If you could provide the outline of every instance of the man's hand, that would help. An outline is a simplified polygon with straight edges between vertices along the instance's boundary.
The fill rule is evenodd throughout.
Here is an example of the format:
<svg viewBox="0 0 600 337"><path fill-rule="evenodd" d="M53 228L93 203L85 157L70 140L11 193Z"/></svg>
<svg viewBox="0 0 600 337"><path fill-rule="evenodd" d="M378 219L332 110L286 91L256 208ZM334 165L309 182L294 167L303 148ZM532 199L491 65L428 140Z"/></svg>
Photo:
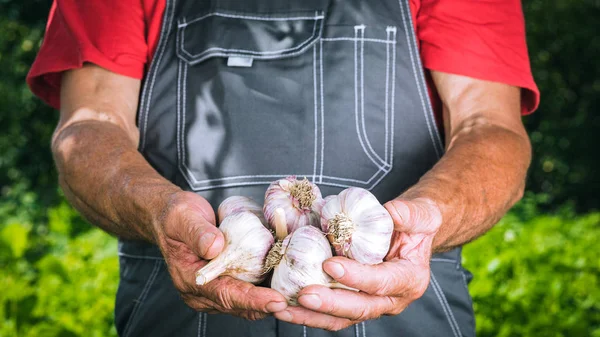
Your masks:
<svg viewBox="0 0 600 337"><path fill-rule="evenodd" d="M398 314L423 294L429 282L429 260L432 252L448 250L472 240L489 230L522 195L526 173L531 157L530 143L520 117L520 92L518 87L439 72L431 71L432 77L443 104L444 121L446 140L446 152L438 163L398 199L385 204L394 220L395 230L391 247L385 262L374 266L366 266L344 258L336 257L324 262L324 270L341 283L359 290L356 294L347 290L330 289L320 286L308 286L300 292L299 301L302 307L290 308L275 315L279 319L331 330L338 330L358 322L384 315Z"/></svg>
<svg viewBox="0 0 600 337"><path fill-rule="evenodd" d="M203 286L197 286L195 282L195 273L206 264L208 259L212 259L220 253L224 247L225 242L222 232L215 227L215 215L209 203L203 198L193 193L187 192L180 192L173 195L166 208L158 219L154 227L156 240L165 258L167 265L175 286L179 291L186 304L197 311L213 313L226 313L252 320L263 319L267 314L283 310L288 306L285 299L281 294L269 288L259 287L227 276L221 277Z"/></svg>
<svg viewBox="0 0 600 337"><path fill-rule="evenodd" d="M392 216L395 226L391 247L385 262L373 266L361 264L353 260L341 257L335 257L327 260L323 265L324 270L337 281L345 285L359 290L359 292L339 289L332 289L322 286L310 286L300 291L298 301L301 307L291 307L274 315L278 319L294 323L330 330L339 330L368 319L373 319L383 315L395 315L400 313L412 302L421 297L427 288L430 276L429 262L432 251L432 242L442 222L440 211L434 203L426 199L404 200L389 201L385 206Z"/></svg>
<svg viewBox="0 0 600 337"><path fill-rule="evenodd" d="M209 203L203 198L193 193L184 192L156 172L137 150L139 133L135 123L140 84L139 80L116 74L92 64L86 64L82 68L65 72L62 79L61 96L61 118L53 139L53 152L60 177L61 186L70 202L89 220L109 233L125 239L144 240L158 244L164 256L174 284L188 305L197 310L207 312L223 312L256 320L271 312L285 309L287 305L283 296L276 291L226 277L219 278L202 287L195 285L195 272L206 264L206 259L214 258L224 247L224 236L215 226L215 215Z"/></svg>

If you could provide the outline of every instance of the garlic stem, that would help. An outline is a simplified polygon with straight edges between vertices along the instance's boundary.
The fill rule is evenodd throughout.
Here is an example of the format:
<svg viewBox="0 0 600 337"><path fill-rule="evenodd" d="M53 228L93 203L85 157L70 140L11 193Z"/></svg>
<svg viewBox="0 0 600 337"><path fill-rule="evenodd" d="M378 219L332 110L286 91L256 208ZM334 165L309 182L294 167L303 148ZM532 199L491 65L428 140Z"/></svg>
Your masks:
<svg viewBox="0 0 600 337"><path fill-rule="evenodd" d="M221 274L226 273L227 267L222 260L213 260L196 272L196 284L201 286L206 284L220 276Z"/></svg>
<svg viewBox="0 0 600 337"><path fill-rule="evenodd" d="M298 200L299 206L302 209L308 208L309 209L311 208L313 203L317 197L313 192L313 187L309 181L305 178L304 180L294 183L290 190L290 195L294 198Z"/></svg>
<svg viewBox="0 0 600 337"><path fill-rule="evenodd" d="M337 213L334 218L328 221L328 228L329 226L328 235L333 236L333 245L343 245L347 243L350 239L355 230L355 226L353 222L346 214L342 213Z"/></svg>
<svg viewBox="0 0 600 337"><path fill-rule="evenodd" d="M287 229L286 216L285 212L283 208L276 208L274 216L274 220L276 235L277 240L281 241L287 237L288 233Z"/></svg>

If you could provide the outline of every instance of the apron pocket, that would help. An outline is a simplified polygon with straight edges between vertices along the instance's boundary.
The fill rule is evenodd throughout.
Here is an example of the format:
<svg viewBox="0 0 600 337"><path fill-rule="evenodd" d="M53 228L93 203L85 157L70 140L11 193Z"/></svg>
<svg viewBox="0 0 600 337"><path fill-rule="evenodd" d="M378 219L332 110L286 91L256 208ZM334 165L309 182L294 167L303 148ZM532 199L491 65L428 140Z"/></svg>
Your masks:
<svg viewBox="0 0 600 337"><path fill-rule="evenodd" d="M318 183L342 187L355 186L371 190L393 169L394 149L393 145L395 116L394 99L395 91L396 27L380 27L360 24L328 26L318 48L320 91L319 98L324 132L321 133L321 159Z"/></svg>
<svg viewBox="0 0 600 337"><path fill-rule="evenodd" d="M262 12L246 12L234 11L229 8L203 13L194 18L179 20L177 36L178 73L177 132L178 167L191 188L196 191L227 187L268 184L274 180L288 175L311 176L313 169L314 130L306 125L313 125L313 114L305 115L303 102L312 101L312 90L306 90L313 82L311 72L306 71L306 64L312 61L312 53L306 53L321 36L327 2L312 5L314 10L291 10L285 13L265 7L266 2L259 2Z"/></svg>
<svg viewBox="0 0 600 337"><path fill-rule="evenodd" d="M291 175L308 178L317 184L343 188L354 186L372 189L391 171L393 165L395 48L396 27L366 27L362 24L350 25L327 24L328 1L303 2L284 12L275 1L260 1L249 3L251 10L236 2L214 1L210 9L188 18L180 18L177 28L177 148L178 168L192 190L199 191L255 185L266 185L275 180Z"/></svg>

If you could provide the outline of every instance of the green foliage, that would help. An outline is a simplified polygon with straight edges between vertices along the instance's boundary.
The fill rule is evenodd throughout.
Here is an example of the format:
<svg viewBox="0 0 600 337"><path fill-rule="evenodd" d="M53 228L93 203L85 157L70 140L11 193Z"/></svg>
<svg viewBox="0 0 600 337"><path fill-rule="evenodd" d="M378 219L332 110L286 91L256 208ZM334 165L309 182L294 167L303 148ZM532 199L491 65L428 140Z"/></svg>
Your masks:
<svg viewBox="0 0 600 337"><path fill-rule="evenodd" d="M557 215L524 215L529 211L521 212L525 208L535 208L534 204L524 201L515 211L510 213L487 235L464 247L464 264L475 276L469 287L473 297L477 320L478 336L516 337L521 336L559 337L600 336L600 252L597 247L600 236L600 213L577 216L566 210Z"/></svg>
<svg viewBox="0 0 600 337"><path fill-rule="evenodd" d="M0 263L3 267L0 277L0 316L0 337L21 336L25 337L50 336L117 336L113 324L113 315L114 299L119 276L116 243L115 239L96 229L84 231L78 230L81 220L71 208L65 204L61 205L49 211L49 224L40 228L50 227L52 231L43 236L32 234L30 223L12 222L5 225L0 217ZM45 248L45 254L41 255L37 252L36 245L41 243Z"/></svg>
<svg viewBox="0 0 600 337"><path fill-rule="evenodd" d="M599 32L600 2L596 0L525 0L523 4L526 18L527 38L534 77L542 93L542 99L539 111L524 119L528 128L534 151L534 157L528 181L528 189L536 193L544 192L550 197L548 209L553 208L567 201L573 201L573 205L579 210L599 209L600 201L600 177L598 173L600 166L596 145L600 143L600 114L600 63L596 60L600 52L600 38Z"/></svg>
<svg viewBox="0 0 600 337"><path fill-rule="evenodd" d="M57 113L34 97L25 84L25 78L41 43L50 3L49 1L14 1L0 0L0 203L4 208L4 202L9 201L18 209L28 208L28 212L41 218L45 217L45 208L49 205L55 205L59 200L56 185L56 176L49 147L51 135L58 118ZM34 198L38 201L35 206L20 203L25 198ZM35 196L27 195L34 191Z"/></svg>

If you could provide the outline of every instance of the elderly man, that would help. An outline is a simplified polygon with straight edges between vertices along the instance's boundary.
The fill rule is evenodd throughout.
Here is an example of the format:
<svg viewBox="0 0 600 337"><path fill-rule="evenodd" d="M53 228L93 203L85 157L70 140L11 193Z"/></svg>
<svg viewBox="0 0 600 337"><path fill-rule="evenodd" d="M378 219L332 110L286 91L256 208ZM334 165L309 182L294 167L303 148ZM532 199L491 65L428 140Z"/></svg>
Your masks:
<svg viewBox="0 0 600 337"><path fill-rule="evenodd" d="M534 110L540 98L529 68L520 1L365 0L131 0L91 1L55 0L44 42L27 79L34 93L61 111L52 146L62 187L68 199L90 222L119 237L120 279L114 316L120 336L474 336L474 318L467 283L471 276L460 264L460 246L487 232L521 196L532 151L520 115ZM337 281L359 292L310 285L300 292L297 307L288 306L279 292L223 276L203 286L195 286L193 273L223 249L225 239L216 226L214 210L223 199L236 194L262 200L268 182L290 175L309 178L328 196L352 185L368 189L378 197L394 219L395 231L386 261L370 267L339 256L326 261L322 268Z"/></svg>

